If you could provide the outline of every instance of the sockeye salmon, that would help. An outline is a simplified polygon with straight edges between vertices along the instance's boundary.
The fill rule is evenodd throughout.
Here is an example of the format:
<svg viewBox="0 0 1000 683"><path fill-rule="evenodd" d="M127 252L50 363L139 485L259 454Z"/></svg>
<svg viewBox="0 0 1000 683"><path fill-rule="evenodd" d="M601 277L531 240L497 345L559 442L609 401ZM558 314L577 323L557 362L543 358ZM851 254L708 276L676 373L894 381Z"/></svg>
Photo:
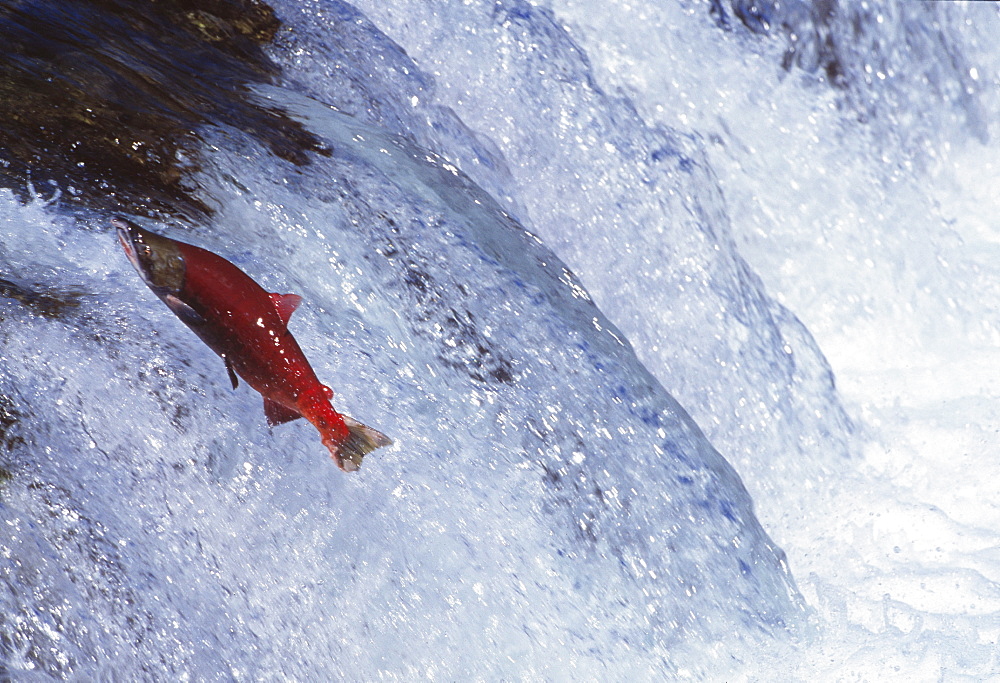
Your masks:
<svg viewBox="0 0 1000 683"><path fill-rule="evenodd" d="M364 456L375 449L393 443L385 435L335 410L330 403L334 392L321 383L287 326L290 317L302 300L298 295L268 293L246 274L223 257L201 248L161 236L117 217L112 223L129 260L152 291L223 360L234 390L238 385L238 376L262 395L267 423L273 426L305 416L319 431L323 442L340 468L346 471L358 470Z"/></svg>

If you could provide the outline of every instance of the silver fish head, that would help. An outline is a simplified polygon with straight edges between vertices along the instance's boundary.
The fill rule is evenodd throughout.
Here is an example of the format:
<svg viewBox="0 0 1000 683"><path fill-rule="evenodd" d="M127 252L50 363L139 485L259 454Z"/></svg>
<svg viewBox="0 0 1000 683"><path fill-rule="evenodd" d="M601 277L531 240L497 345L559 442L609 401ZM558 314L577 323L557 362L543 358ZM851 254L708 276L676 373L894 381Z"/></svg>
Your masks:
<svg viewBox="0 0 1000 683"><path fill-rule="evenodd" d="M160 295L180 293L184 286L185 272L185 262L177 242L143 229L124 219L115 218L110 222L117 230L118 238L129 260L145 282L155 292Z"/></svg>

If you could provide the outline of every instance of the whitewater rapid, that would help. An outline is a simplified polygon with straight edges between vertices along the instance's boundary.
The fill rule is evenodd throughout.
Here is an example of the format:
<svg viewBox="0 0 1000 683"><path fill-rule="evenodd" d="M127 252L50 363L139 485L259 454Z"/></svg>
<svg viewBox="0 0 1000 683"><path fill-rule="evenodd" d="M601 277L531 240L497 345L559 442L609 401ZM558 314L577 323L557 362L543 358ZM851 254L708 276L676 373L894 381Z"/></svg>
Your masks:
<svg viewBox="0 0 1000 683"><path fill-rule="evenodd" d="M0 674L21 679L350 680L985 679L998 672L997 439L996 197L997 11L984 5L643 2L362 2L273 2L281 27L265 49L275 73L236 87L220 76L218 90L250 101L249 115L218 105L178 119L193 145L180 151L181 185L124 188L108 171L108 195L86 202L102 174L15 179L0 203ZM290 326L341 409L389 434L397 445L369 457L356 477L331 465L309 424L267 428L255 393L232 390L222 364L148 292L122 255L108 223L112 210L225 256L269 289L303 296ZM74 51L143 75L153 92L185 82L197 64L153 51L124 55L123 39L91 40L84 23L70 39ZM200 82L184 105L197 107L211 88ZM122 25L95 5L93 26ZM215 39L202 15L193 24Z"/></svg>

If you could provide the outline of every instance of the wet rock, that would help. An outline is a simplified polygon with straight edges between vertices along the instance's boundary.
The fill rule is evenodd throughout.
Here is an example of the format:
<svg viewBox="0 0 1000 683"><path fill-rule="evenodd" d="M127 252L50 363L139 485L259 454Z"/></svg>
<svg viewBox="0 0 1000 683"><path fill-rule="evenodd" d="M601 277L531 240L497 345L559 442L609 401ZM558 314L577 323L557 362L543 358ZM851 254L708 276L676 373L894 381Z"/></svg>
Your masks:
<svg viewBox="0 0 1000 683"><path fill-rule="evenodd" d="M271 8L257 0L161 1L92 0L70 3L47 0L31 2L0 0L0 32L6 45L0 56L0 182L27 200L33 183L52 181L63 190L62 200L84 208L199 218L213 211L189 176L199 165L197 145L199 130L208 125L232 127L265 142L275 155L299 165L308 164L309 154L326 152L316 138L282 113L250 100L248 85L272 81L277 71L262 49L281 27Z"/></svg>

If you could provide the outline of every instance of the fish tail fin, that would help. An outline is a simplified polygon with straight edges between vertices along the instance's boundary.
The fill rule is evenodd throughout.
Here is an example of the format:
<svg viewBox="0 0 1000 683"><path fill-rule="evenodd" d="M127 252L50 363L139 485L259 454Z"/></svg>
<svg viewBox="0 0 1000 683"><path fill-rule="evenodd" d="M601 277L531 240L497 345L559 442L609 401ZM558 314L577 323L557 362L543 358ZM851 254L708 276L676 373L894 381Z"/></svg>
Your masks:
<svg viewBox="0 0 1000 683"><path fill-rule="evenodd" d="M376 449L393 444L392 440L380 432L357 421L346 415L343 418L349 432L348 438L338 444L329 446L331 451L341 469L349 472L358 470L365 455Z"/></svg>

